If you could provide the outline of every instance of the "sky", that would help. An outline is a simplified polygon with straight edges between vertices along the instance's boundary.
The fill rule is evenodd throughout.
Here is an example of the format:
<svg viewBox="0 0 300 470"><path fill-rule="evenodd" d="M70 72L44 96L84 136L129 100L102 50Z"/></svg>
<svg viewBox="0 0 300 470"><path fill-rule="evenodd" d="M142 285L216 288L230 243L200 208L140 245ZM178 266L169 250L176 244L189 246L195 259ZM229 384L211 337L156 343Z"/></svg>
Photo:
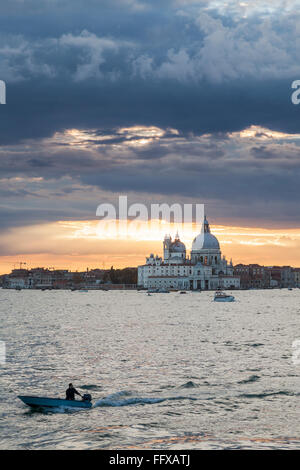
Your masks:
<svg viewBox="0 0 300 470"><path fill-rule="evenodd" d="M162 244L158 234L141 230L126 237L112 238L94 229L97 223L96 208L103 203L115 203L120 195L127 195L131 203L204 204L207 216L226 256L237 262L300 266L299 178L300 174L300 107L291 103L292 82L300 79L300 2L278 0L234 1L174 0L2 0L1 5L0 28L0 79L7 83L7 105L0 105L0 273L8 272L22 260L28 265L83 269L87 267L136 266L151 252L162 253ZM184 240L188 249L201 228L194 225ZM176 234L172 226L165 230Z"/></svg>

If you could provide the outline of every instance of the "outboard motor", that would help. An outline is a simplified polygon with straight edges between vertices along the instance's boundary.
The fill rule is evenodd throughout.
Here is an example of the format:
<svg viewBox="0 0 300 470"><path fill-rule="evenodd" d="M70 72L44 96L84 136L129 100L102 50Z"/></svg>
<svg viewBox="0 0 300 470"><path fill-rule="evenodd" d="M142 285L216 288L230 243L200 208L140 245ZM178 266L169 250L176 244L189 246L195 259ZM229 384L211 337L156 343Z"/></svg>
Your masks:
<svg viewBox="0 0 300 470"><path fill-rule="evenodd" d="M85 394L82 396L82 400L84 401L91 402L92 398L93 397L89 394Z"/></svg>

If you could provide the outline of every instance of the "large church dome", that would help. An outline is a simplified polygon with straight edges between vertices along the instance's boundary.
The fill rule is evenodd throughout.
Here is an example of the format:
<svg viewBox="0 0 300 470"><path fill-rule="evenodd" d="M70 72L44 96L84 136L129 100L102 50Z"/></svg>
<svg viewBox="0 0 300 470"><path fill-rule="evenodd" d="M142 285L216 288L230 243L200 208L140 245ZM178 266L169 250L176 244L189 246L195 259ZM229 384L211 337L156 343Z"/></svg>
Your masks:
<svg viewBox="0 0 300 470"><path fill-rule="evenodd" d="M204 222L203 229L201 233L193 240L192 248L192 252L204 250L220 250L220 246L218 241L216 237L212 234L210 233L210 229L209 224L205 216Z"/></svg>

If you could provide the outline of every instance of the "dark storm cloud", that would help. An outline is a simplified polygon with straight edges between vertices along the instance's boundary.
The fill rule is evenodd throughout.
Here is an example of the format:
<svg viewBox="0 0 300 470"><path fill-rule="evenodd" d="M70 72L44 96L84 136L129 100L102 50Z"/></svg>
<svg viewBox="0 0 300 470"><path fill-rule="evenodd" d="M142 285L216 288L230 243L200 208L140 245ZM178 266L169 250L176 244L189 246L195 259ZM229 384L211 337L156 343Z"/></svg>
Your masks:
<svg viewBox="0 0 300 470"><path fill-rule="evenodd" d="M227 2L227 12L223 7L223 2L214 2L210 9L210 2L181 0L156 1L120 0L100 1L92 0L47 0L43 2L10 0L1 5L0 32L0 79L7 80L7 106L0 106L1 178L19 176L42 177L46 180L57 180L57 195L71 193L73 188L59 188L59 178L67 177L84 186L118 192L131 191L226 201L232 205L237 199L244 202L244 213L254 201L284 201L287 205L299 200L296 182L299 175L299 157L297 145L261 143L264 133L259 131L250 143L237 145L229 135L254 125L287 133L300 133L300 108L291 104L291 82L300 77L300 44L298 36L298 17L296 11L277 9L282 3L278 1L269 2L271 14L261 10L260 2L251 1L249 15L240 2ZM133 146L142 136L121 134L120 127L155 126L164 130L165 135L144 146ZM81 148L52 138L56 134L72 128L86 130ZM57 213L41 211L35 205L26 212L27 220L55 219ZM30 197L28 187L15 195ZM200 142L198 138L207 134L211 137ZM7 223L12 219L3 213Z"/></svg>
<svg viewBox="0 0 300 470"><path fill-rule="evenodd" d="M31 137L49 136L56 130L73 127L94 128L131 125L136 123L176 128L184 132L225 132L244 128L253 123L287 131L299 130L299 112L290 102L290 85L300 67L297 26L297 16L289 14L264 19L254 15L237 23L230 17L200 9L205 2L164 2L163 7L157 2L118 1L108 2L82 1L40 2L31 0L19 5L19 14L13 13L13 2L7 2L0 20L0 77L8 81L8 104L5 110L1 108L1 120L0 137L2 142Z"/></svg>
<svg viewBox="0 0 300 470"><path fill-rule="evenodd" d="M298 184L300 174L299 170L291 175L288 171L284 174L279 170L271 169L262 171L262 169L257 170L248 165L239 167L238 161L231 165L224 165L219 168L209 168L206 162L184 163L168 169L161 167L142 169L138 168L134 170L125 168L121 171L105 171L81 176L81 181L86 184L99 186L100 188L125 193L132 191L154 194L158 193L166 195L180 195L206 201L213 199L225 200L233 204L237 201L247 203L267 200L275 204L281 201L291 201L300 203Z"/></svg>
<svg viewBox="0 0 300 470"><path fill-rule="evenodd" d="M0 206L0 228L3 230L12 227L24 226L29 225L43 223L46 221L50 222L54 222L62 219L66 220L74 218L80 218L75 211L71 214L65 210L49 210L37 209L33 207L29 209L19 208L9 208Z"/></svg>
<svg viewBox="0 0 300 470"><path fill-rule="evenodd" d="M300 109L290 103L290 82L286 80L268 82L242 81L219 85L189 85L165 81L152 83L125 80L121 82L96 84L93 80L85 83L60 82L45 80L8 85L8 106L0 108L1 125L0 130L1 143L12 143L27 138L36 138L50 136L55 132L68 128L82 128L117 127L139 125L155 125L163 128L172 127L186 134L190 132L199 133L231 132L243 129L253 124L278 130L296 133L300 131Z"/></svg>
<svg viewBox="0 0 300 470"><path fill-rule="evenodd" d="M182 137L181 135L169 137L167 133L153 142L148 137L148 143L136 145L134 138L124 139L115 146L105 140L100 142L92 139L94 147L78 148L71 142L67 148L64 144L60 150L57 139L54 147L48 142L48 151L40 152L39 148L33 146L27 155L17 158L18 153L16 149L1 157L2 161L1 171L3 175L31 178L41 177L45 180L57 180L57 185L60 178L68 177L90 187L119 192L147 192L151 195L159 194L210 199L216 198L233 202L237 199L247 202L251 193L251 201L266 199L274 202L291 200L300 202L300 195L297 184L300 174L300 148L293 143L271 139L266 143L254 146L252 139L244 139L235 135L216 141L213 134L205 137ZM137 131L140 135L136 137L138 143L140 139L147 142L147 138L141 136L142 131ZM80 145L91 140L79 137ZM113 134L114 130L109 130L108 135ZM67 192L73 191L69 187Z"/></svg>

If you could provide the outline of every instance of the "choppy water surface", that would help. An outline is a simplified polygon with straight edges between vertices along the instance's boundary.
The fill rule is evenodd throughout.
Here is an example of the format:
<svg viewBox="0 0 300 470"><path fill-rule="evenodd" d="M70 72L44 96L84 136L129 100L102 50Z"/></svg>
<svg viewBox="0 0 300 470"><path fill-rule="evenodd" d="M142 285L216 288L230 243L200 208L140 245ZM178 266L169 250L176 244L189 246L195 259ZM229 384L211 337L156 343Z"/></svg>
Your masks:
<svg viewBox="0 0 300 470"><path fill-rule="evenodd" d="M294 365L292 359L292 343L300 337L300 290L285 290L236 292L236 303L213 303L211 292L182 295L178 293L148 295L136 292L116 292L18 291L0 290L0 312L1 326L0 339L7 343L7 363L0 367L0 447L11 449L179 449L300 448L300 365ZM15 397L19 394L62 397L70 380L82 392L88 391L93 395L94 408L87 410L44 412L33 412Z"/></svg>

